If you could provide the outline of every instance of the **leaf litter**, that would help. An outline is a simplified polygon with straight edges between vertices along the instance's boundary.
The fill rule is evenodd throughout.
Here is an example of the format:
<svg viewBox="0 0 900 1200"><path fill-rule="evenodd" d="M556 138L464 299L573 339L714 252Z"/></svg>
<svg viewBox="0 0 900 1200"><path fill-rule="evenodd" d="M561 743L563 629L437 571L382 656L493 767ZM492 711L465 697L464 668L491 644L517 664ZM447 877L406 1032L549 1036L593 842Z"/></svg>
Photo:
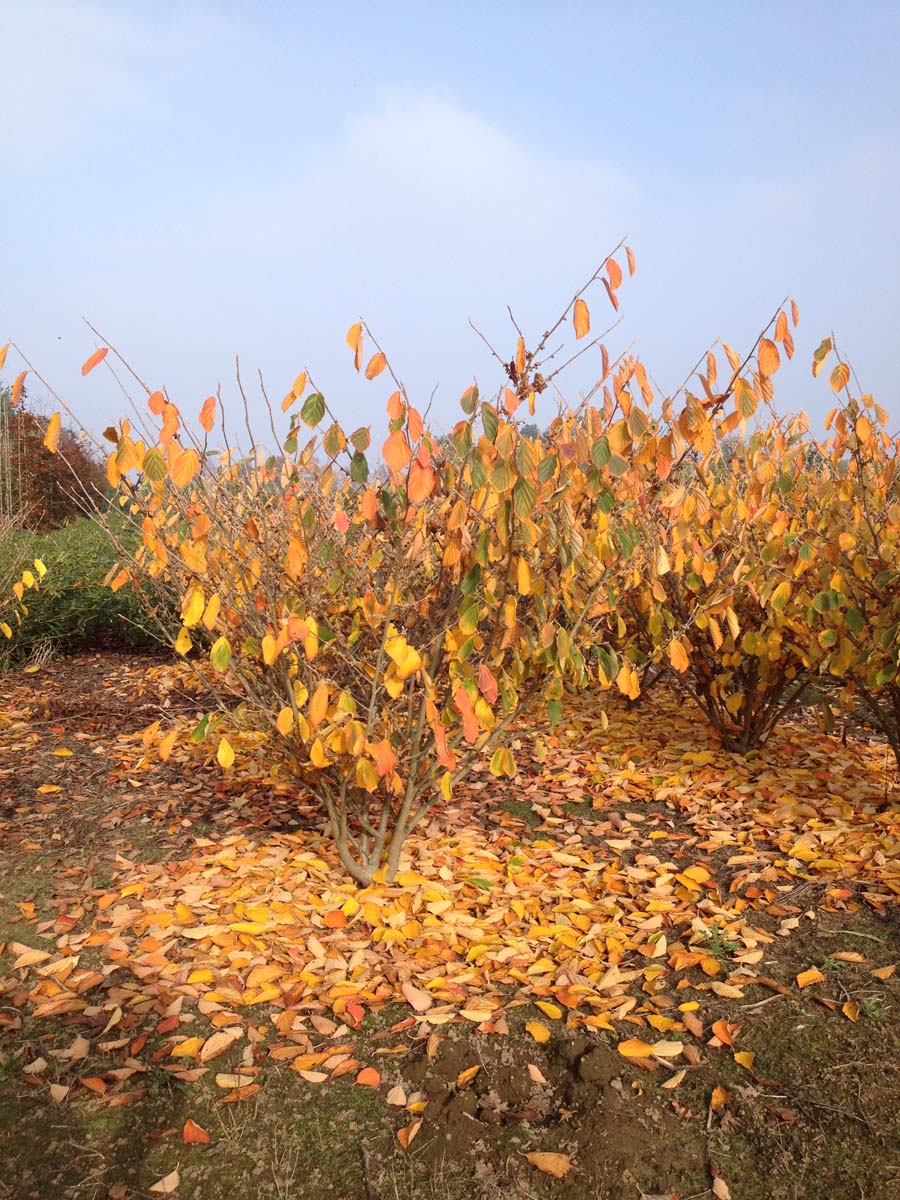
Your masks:
<svg viewBox="0 0 900 1200"><path fill-rule="evenodd" d="M564 731L546 726L518 730L517 757L528 765L512 788L482 771L454 804L411 839L397 883L358 889L346 879L309 801L264 768L224 782L199 746L162 764L144 746L142 718L160 707L189 710L190 688L178 667L113 660L102 664L105 691L126 700L115 719L96 719L96 706L63 699L72 681L51 674L4 680L0 777L17 784L8 828L22 831L19 851L40 853L46 837L92 787L116 797L101 821L103 838L135 819L166 830L174 849L160 862L145 861L126 841L113 862L114 879L83 894L61 869L48 920L34 900L19 903L21 932L2 945L0 991L7 1025L19 1009L37 1020L61 1016L84 1027L69 1047L50 1053L73 1072L64 1083L51 1079L38 1057L22 1069L58 1103L89 1094L115 1106L139 1097L148 1055L180 1081L195 1082L210 1072L225 1101L241 1102L261 1090L266 1060L285 1064L312 1085L346 1077L362 1086L379 1087L380 1071L358 1057L354 1035L369 1015L399 1004L409 1013L392 1024L390 1036L430 1039L445 1025L505 1034L513 1011L521 1010L532 1041L545 1043L557 1029L609 1032L622 1056L641 1068L666 1072L663 1087L677 1088L694 1058L691 1040L727 1049L746 1073L760 1069L755 1053L732 1049L741 1025L702 1019L719 1001L790 992L765 974L767 948L801 928L804 889L818 886L824 912L886 911L900 894L897 806L886 805L884 758L878 746L842 746L812 731L788 726L763 753L745 759L723 752L674 695L658 688L637 710L617 705L604 732L600 697L572 698ZM426 1101L393 1085L390 1101L415 1117L398 1131L405 1147L419 1131ZM76 1075L89 1048L120 1056L122 1065ZM798 974L795 987L820 992L828 977L811 967ZM860 1016L856 1001L820 996L851 1022ZM198 815L213 797L216 829L197 833ZM216 1059L228 1053L231 1069L217 1070ZM893 964L870 973L889 979Z"/></svg>

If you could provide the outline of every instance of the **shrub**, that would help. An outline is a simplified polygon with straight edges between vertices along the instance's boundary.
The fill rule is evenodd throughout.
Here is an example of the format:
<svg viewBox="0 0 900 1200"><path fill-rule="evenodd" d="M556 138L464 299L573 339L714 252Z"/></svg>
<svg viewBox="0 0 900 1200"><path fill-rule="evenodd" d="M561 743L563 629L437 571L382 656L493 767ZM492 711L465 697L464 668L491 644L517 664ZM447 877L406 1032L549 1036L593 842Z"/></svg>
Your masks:
<svg viewBox="0 0 900 1200"><path fill-rule="evenodd" d="M841 405L829 414L827 424L833 435L822 447L818 463L814 528L820 545L821 563L818 588L809 608L808 633L824 657L824 670L845 683L842 701L848 706L860 703L871 725L886 739L900 768L900 471L898 465L900 438L891 438L885 430L888 415L868 396L857 397L850 392L850 369L840 360L831 372L831 387L843 396ZM832 339L825 339L816 355L819 368L833 349Z"/></svg>
<svg viewBox="0 0 900 1200"><path fill-rule="evenodd" d="M47 569L38 588L23 597L17 618L9 621L15 635L0 645L3 665L7 667L27 659L35 650L65 652L101 646L140 651L160 646L159 640L148 630L142 602L133 591L112 593L104 582L117 552L106 531L90 518L83 518L56 530L40 534L19 529L9 541L9 558L15 563L17 576L36 559ZM126 522L113 516L113 525L121 539ZM132 531L132 545L137 539Z"/></svg>

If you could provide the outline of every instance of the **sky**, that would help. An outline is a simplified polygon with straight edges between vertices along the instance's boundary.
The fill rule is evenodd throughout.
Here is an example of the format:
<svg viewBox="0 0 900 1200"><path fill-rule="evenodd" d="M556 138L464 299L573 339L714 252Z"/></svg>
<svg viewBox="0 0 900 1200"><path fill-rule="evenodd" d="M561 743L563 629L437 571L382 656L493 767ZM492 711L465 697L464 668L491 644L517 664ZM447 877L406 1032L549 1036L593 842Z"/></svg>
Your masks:
<svg viewBox="0 0 900 1200"><path fill-rule="evenodd" d="M676 388L717 337L747 350L786 294L798 300L795 360L776 376L776 408L807 411L817 426L832 402L826 378L810 376L811 351L833 329L865 389L900 423L900 5L895 2L620 3L560 1L232 3L0 0L0 149L5 170L0 202L0 342L12 337L91 429L100 431L124 412L124 398L102 368L82 380L80 366L97 344L86 317L112 341L142 378L191 412L219 385L234 412L234 359L254 386L259 370L276 401L305 367L347 426L382 421L389 384L356 377L343 334L360 315L368 321L414 401L446 429L458 418L458 396L475 378L488 391L500 383L497 365L467 324L470 317L508 359L516 346L507 303L532 344L623 236L636 251L637 275L620 289L622 322L607 339L611 354L632 346L664 392ZM556 381L571 403L599 372L595 350ZM603 291L587 295L595 331L614 320ZM8 384L21 366L11 351L3 378ZM255 385L249 395L255 421L263 412ZM537 418L549 418L557 400L548 394Z"/></svg>

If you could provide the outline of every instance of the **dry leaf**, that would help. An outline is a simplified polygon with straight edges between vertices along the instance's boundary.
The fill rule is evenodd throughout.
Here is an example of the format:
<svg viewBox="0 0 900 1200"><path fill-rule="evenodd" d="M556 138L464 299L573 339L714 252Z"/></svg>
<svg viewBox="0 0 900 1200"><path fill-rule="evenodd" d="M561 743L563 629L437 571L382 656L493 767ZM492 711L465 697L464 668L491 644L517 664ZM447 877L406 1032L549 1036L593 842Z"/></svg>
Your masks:
<svg viewBox="0 0 900 1200"><path fill-rule="evenodd" d="M540 1171L559 1179L565 1178L571 1170L573 1165L569 1157L563 1154L551 1152L529 1152L522 1155L531 1165Z"/></svg>
<svg viewBox="0 0 900 1200"><path fill-rule="evenodd" d="M178 1189L180 1182L180 1177L178 1169L176 1168L170 1172L155 1183L150 1186L149 1191L154 1194L169 1195L173 1194Z"/></svg>

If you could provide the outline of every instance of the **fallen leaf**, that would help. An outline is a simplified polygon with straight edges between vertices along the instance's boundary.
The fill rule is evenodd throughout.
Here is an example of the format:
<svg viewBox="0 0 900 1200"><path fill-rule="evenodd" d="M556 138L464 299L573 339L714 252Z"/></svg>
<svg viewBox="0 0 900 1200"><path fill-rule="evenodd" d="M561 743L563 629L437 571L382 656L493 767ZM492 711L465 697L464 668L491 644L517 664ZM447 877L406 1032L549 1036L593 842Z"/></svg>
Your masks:
<svg viewBox="0 0 900 1200"><path fill-rule="evenodd" d="M155 1183L149 1187L149 1191L156 1194L169 1195L173 1193L178 1189L180 1182L180 1177L178 1167L170 1172Z"/></svg>
<svg viewBox="0 0 900 1200"><path fill-rule="evenodd" d="M795 977L797 985L801 990L815 983L823 982L826 978L821 971L816 968L812 968L800 973Z"/></svg>
<svg viewBox="0 0 900 1200"><path fill-rule="evenodd" d="M196 1123L192 1119L188 1118L183 1127L182 1133L183 1141L187 1144L206 1144L210 1142L210 1137L209 1133Z"/></svg>
<svg viewBox="0 0 900 1200"><path fill-rule="evenodd" d="M573 1165L569 1157L563 1154L550 1152L529 1152L522 1155L531 1165L540 1171L559 1179L565 1178L571 1170Z"/></svg>

